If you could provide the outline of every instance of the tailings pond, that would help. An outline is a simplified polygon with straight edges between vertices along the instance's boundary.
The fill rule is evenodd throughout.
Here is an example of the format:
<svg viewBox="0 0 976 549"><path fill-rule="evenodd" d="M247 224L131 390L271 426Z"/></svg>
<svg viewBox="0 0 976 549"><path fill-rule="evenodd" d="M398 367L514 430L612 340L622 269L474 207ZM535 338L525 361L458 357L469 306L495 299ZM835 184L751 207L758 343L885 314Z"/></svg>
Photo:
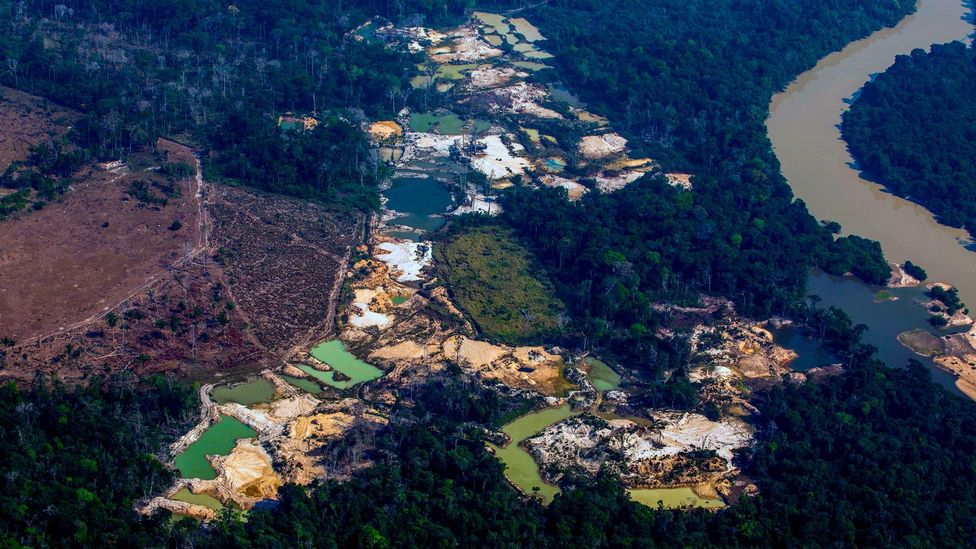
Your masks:
<svg viewBox="0 0 976 549"><path fill-rule="evenodd" d="M212 395L215 402L222 404L233 402L245 405L249 405L268 402L272 400L275 394L274 386L266 379L260 378L253 381L230 386L218 386L213 390Z"/></svg>
<svg viewBox="0 0 976 549"><path fill-rule="evenodd" d="M197 478L205 480L210 480L216 478L216 472L205 457L209 455L228 455L234 447L238 439L255 437L257 433L252 429L235 418L227 416L221 416L219 420L207 429L196 441L189 445L183 453L176 457L175 464L184 478Z"/></svg>
<svg viewBox="0 0 976 549"><path fill-rule="evenodd" d="M334 371L322 371L305 364L295 364L296 367L317 380L339 389L345 389L360 383L377 379L384 373L379 369L357 358L345 349L341 341L337 340L331 340L320 344L311 349L310 354L316 359L330 366ZM339 372L349 379L343 380L335 380L335 372Z"/></svg>

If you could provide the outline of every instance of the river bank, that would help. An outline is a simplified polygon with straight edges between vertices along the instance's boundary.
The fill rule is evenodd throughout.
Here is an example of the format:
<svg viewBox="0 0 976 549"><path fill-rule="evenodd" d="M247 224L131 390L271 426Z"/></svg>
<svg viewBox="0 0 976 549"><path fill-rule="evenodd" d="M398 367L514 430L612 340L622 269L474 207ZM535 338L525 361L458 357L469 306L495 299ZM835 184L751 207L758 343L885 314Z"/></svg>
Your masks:
<svg viewBox="0 0 976 549"><path fill-rule="evenodd" d="M880 31L822 59L814 68L802 74L783 92L773 97L766 125L772 145L795 195L804 201L815 218L840 222L845 234L855 234L879 241L888 260L900 262L908 260L924 265L933 279L949 282L958 288L964 301L976 303L976 254L972 250L972 243L965 231L939 225L930 213L917 205L886 192L877 184L861 177L841 137L838 126L851 98L873 74L883 71L894 62L895 57L918 48L929 48L932 44L967 39L974 27L966 20L968 9L960 0L919 0L917 12L893 28Z"/></svg>

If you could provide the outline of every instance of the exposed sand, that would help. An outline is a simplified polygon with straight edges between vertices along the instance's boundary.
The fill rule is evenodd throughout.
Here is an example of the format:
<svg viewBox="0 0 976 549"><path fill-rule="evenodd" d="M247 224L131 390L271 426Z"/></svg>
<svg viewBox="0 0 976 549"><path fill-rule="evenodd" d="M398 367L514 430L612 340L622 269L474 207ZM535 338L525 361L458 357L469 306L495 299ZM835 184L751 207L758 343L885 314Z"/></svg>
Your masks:
<svg viewBox="0 0 976 549"><path fill-rule="evenodd" d="M601 159L616 155L621 154L626 150L627 140L623 137L616 133L606 133L606 134L586 136L581 139L579 146L579 152L584 158L591 159Z"/></svg>

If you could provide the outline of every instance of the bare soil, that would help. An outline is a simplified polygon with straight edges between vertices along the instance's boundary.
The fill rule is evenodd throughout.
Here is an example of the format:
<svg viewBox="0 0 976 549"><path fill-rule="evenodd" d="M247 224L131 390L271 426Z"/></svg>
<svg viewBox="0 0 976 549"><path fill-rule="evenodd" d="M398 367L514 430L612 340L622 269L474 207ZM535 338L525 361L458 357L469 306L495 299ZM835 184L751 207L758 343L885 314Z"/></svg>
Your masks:
<svg viewBox="0 0 976 549"><path fill-rule="evenodd" d="M202 241L196 183L192 178L173 182L157 171L112 173L89 165L76 178L77 183L60 199L41 210L25 213L0 224L0 239L4 244L0 254L0 337L9 337L19 342L50 335L88 321L103 314L139 289L145 287L178 261L192 252ZM163 205L145 204L129 194L133 184L140 181L148 184L172 185L179 192ZM161 160L195 163L189 149L171 148L167 151L160 150ZM182 225L178 230L170 230L175 220Z"/></svg>
<svg viewBox="0 0 976 549"><path fill-rule="evenodd" d="M258 193L237 188L221 187L213 190L208 202L213 224L212 246L241 308L245 311L254 332L263 345L276 352L287 355L332 331L336 304L345 276L348 259L363 230L363 216L331 210L321 205L295 199Z"/></svg>
<svg viewBox="0 0 976 549"><path fill-rule="evenodd" d="M25 160L30 147L65 134L80 116L77 112L58 106L42 98L9 88L0 87L0 172L6 169L12 162Z"/></svg>

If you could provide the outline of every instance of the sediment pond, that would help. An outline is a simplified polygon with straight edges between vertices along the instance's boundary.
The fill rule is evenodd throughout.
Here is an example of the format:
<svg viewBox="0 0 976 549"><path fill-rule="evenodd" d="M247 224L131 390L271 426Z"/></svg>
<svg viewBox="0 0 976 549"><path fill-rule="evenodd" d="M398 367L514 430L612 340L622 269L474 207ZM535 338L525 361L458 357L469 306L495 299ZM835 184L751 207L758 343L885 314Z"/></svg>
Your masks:
<svg viewBox="0 0 976 549"><path fill-rule="evenodd" d="M274 386L266 379L260 378L253 381L229 386L218 386L212 391L213 400L219 404L224 404L230 402L235 402L244 405L248 405L269 402L273 399L275 393Z"/></svg>
<svg viewBox="0 0 976 549"><path fill-rule="evenodd" d="M185 451L175 458L175 464L184 478L197 478L205 480L216 478L216 472L205 457L209 455L228 455L234 447L238 439L255 437L257 433L252 429L235 418L227 416L221 416L219 420L210 427L194 442L187 447Z"/></svg>
<svg viewBox="0 0 976 549"><path fill-rule="evenodd" d="M209 508L215 511L221 511L225 506L217 499L207 494L195 494L191 492L186 488L181 488L168 499L185 502Z"/></svg>
<svg viewBox="0 0 976 549"><path fill-rule="evenodd" d="M334 371L322 371L305 364L295 364L296 367L311 376L333 387L345 389L362 382L370 381L381 377L383 372L377 368L357 358L346 350L340 340L331 340L319 344L310 350L310 354L316 359L332 367ZM347 380L335 380L335 371L339 372L350 378Z"/></svg>
<svg viewBox="0 0 976 549"><path fill-rule="evenodd" d="M538 433L552 424L577 414L567 403L559 407L546 409L526 414L504 426L501 430L510 437L510 441L504 448L489 444L497 456L506 466L505 474L509 481L520 488L524 493L537 495L548 505L558 492L559 488L545 482L541 477L539 468L532 455L519 445L524 440Z"/></svg>
<svg viewBox="0 0 976 549"><path fill-rule="evenodd" d="M927 49L933 44L966 39L973 31L973 25L965 20L970 9L959 0L918 0L918 11L893 28L879 31L824 58L812 69L802 74L783 92L773 97L766 125L772 145L795 195L804 201L815 218L840 222L845 234L855 234L880 241L887 258L898 263L908 260L923 266L932 280L948 282L959 288L961 298L968 303L976 303L976 254L965 231L938 224L926 209L887 192L877 184L861 177L838 129L842 113L848 108L850 99L874 74L882 72L893 63L897 55L906 54L917 48Z"/></svg>
<svg viewBox="0 0 976 549"><path fill-rule="evenodd" d="M598 391L606 391L615 389L619 387L622 377L604 362L594 357L587 357L584 361L588 366L589 370L587 374L590 380Z"/></svg>
<svg viewBox="0 0 976 549"><path fill-rule="evenodd" d="M446 220L443 216L452 202L452 197L445 185L431 177L402 177L394 180L390 188L384 192L387 202L386 207L400 214L390 223L411 227L424 231L435 231L445 224Z"/></svg>

